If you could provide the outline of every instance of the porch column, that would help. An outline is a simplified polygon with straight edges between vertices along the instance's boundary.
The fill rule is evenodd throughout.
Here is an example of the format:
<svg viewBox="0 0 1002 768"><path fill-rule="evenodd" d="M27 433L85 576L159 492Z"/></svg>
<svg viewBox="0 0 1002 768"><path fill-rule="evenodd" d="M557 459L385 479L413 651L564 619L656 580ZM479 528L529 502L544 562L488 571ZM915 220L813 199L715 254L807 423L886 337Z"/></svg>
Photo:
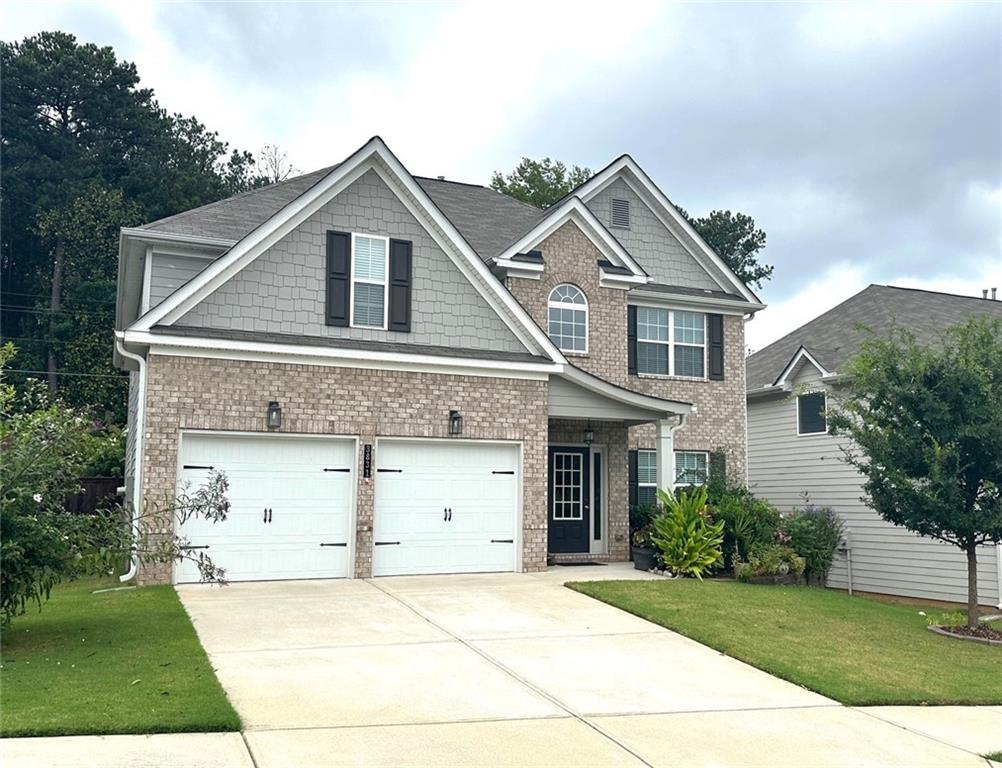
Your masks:
<svg viewBox="0 0 1002 768"><path fill-rule="evenodd" d="M674 432L679 426L676 420L662 420L657 423L656 440L656 480L658 488L669 491L673 490L675 478L674 441Z"/></svg>

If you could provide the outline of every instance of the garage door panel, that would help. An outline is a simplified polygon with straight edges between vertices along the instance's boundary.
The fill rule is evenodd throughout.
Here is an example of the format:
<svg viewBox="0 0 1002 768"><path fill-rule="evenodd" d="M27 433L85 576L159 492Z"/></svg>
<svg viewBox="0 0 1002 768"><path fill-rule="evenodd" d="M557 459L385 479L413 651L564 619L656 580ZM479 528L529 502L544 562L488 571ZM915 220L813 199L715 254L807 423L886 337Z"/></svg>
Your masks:
<svg viewBox="0 0 1002 768"><path fill-rule="evenodd" d="M381 441L378 447L377 466L401 471L377 474L375 493L374 541L385 543L374 547L373 575L507 571L515 569L515 533L519 490L518 471L519 451L516 445L469 442L455 443Z"/></svg>
<svg viewBox="0 0 1002 768"><path fill-rule="evenodd" d="M191 493L208 477L207 465L225 474L229 484L227 496L231 506L226 520L218 523L195 517L182 524L180 531L195 546L203 547L216 566L222 567L230 581L250 580L342 577L350 574L349 546L323 547L319 544L348 544L354 481L353 465L355 453L353 441L341 439L273 436L203 435L187 433L182 439L182 466L181 483L190 482ZM198 580L198 571L192 563L178 566L177 581ZM334 468L345 468L349 472L324 472Z"/></svg>

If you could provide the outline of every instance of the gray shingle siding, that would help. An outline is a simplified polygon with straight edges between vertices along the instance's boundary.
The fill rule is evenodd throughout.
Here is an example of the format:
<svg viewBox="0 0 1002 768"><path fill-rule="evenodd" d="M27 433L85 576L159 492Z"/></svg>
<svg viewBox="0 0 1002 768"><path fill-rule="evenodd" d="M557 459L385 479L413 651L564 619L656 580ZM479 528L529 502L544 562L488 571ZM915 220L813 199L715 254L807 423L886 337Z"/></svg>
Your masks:
<svg viewBox="0 0 1002 768"><path fill-rule="evenodd" d="M748 471L750 488L785 513L803 505L805 492L813 503L832 507L844 521L852 549L852 573L854 590L957 602L966 602L966 557L958 548L918 535L887 522L861 500L863 494L862 481L855 469L842 460L843 439L824 434L797 437L797 397L780 395L748 400ZM1000 599L996 560L997 547L985 546L978 553L979 601L986 605L997 605ZM843 555L837 555L827 583L832 588L848 587L848 561ZM804 362L792 375L796 386L819 386L816 368Z"/></svg>
<svg viewBox="0 0 1002 768"><path fill-rule="evenodd" d="M190 280L212 262L212 259L188 256L182 256L153 253L150 271L149 307L154 308L179 287Z"/></svg>
<svg viewBox="0 0 1002 768"><path fill-rule="evenodd" d="M523 353L525 348L437 244L375 172L369 171L278 243L183 316L177 324L182 326L231 329L248 331L397 342ZM412 333L405 334L375 329L330 327L325 324L325 233L329 230L374 234L413 241Z"/></svg>
<svg viewBox="0 0 1002 768"><path fill-rule="evenodd" d="M610 227L612 198L629 200L631 225L629 229L613 228L609 230L657 283L720 291L723 287L692 256L673 233L669 231L651 210L621 179L617 179L587 202L587 206L606 227Z"/></svg>

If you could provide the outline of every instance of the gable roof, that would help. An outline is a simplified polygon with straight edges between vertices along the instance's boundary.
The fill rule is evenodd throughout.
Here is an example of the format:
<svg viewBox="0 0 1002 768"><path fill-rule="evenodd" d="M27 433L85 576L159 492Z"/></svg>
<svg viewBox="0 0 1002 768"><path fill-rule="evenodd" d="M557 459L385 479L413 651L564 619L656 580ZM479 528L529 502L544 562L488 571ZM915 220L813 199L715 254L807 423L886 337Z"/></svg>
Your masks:
<svg viewBox="0 0 1002 768"><path fill-rule="evenodd" d="M758 297L737 276L679 212L667 197L630 155L624 154L577 187L553 206L557 207L572 197L578 197L586 203L615 180L622 179L647 205L696 261L718 283L721 277L725 284L721 287L730 290L752 304L761 305Z"/></svg>
<svg viewBox="0 0 1002 768"><path fill-rule="evenodd" d="M484 186L423 177L412 177L458 230L483 260L489 260L506 245L530 229L545 215L544 211ZM333 165L297 177L246 192L143 225L138 229L152 232L233 240L240 240L320 181L339 166Z"/></svg>
<svg viewBox="0 0 1002 768"><path fill-rule="evenodd" d="M524 345L542 352L558 363L567 362L562 354L515 299L500 284L448 218L443 214L379 137L375 136L345 160L320 177L271 216L237 241L228 251L134 323L129 330L144 332L156 325L173 323L277 242L321 207L368 171L373 169L386 183L396 187L401 201L424 225L427 230Z"/></svg>
<svg viewBox="0 0 1002 768"><path fill-rule="evenodd" d="M905 329L913 332L920 343L933 343L947 327L961 323L974 315L987 315L1002 318L1002 302L979 298L874 284L747 358L746 363L746 385L749 392L775 385L802 347L827 371L834 375L858 351L862 342L871 335L865 328L884 338L891 329Z"/></svg>

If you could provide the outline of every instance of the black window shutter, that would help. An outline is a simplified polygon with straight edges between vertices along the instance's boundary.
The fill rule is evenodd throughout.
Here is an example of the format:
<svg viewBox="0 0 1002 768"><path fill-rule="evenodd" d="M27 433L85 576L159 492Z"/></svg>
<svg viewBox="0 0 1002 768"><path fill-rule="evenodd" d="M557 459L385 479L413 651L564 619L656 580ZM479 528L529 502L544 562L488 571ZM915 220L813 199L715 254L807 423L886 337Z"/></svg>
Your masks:
<svg viewBox="0 0 1002 768"><path fill-rule="evenodd" d="M726 454L722 451L714 451L709 454L709 462L708 473L710 481L721 482L726 479Z"/></svg>
<svg viewBox="0 0 1002 768"><path fill-rule="evenodd" d="M797 399L798 405L798 433L803 434L818 434L827 432L826 407L826 396L824 392L813 392L799 395Z"/></svg>
<svg viewBox="0 0 1002 768"><path fill-rule="evenodd" d="M723 316L719 314L708 314L709 354L709 380L724 380L724 341Z"/></svg>
<svg viewBox="0 0 1002 768"><path fill-rule="evenodd" d="M388 327L389 331L404 332L411 332L412 253L412 245L411 241L395 240L390 240Z"/></svg>
<svg viewBox="0 0 1002 768"><path fill-rule="evenodd" d="M628 374L637 374L637 306L627 306L628 315L627 322L628 326L627 330L628 352Z"/></svg>
<svg viewBox="0 0 1002 768"><path fill-rule="evenodd" d="M630 450L628 453L628 505L635 506L639 503L638 484L638 450Z"/></svg>
<svg viewBox="0 0 1002 768"><path fill-rule="evenodd" d="M326 325L348 327L350 318L351 268L350 234L328 231L327 236L326 263Z"/></svg>

